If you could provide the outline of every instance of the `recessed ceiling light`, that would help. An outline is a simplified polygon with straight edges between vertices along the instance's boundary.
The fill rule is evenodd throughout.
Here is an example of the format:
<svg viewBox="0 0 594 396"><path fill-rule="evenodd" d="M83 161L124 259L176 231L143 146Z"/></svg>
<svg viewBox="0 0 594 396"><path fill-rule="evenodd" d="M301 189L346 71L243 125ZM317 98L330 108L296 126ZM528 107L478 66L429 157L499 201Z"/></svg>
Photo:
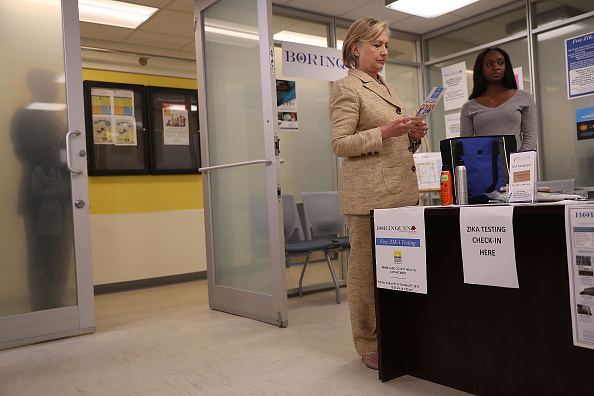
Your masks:
<svg viewBox="0 0 594 396"><path fill-rule="evenodd" d="M134 29L144 22L159 9L150 7L112 0L78 0L79 12L79 20L81 21L127 28Z"/></svg>
<svg viewBox="0 0 594 396"><path fill-rule="evenodd" d="M450 12L468 5L479 0L395 0L385 0L385 6L388 8L414 15L426 18L433 18Z"/></svg>

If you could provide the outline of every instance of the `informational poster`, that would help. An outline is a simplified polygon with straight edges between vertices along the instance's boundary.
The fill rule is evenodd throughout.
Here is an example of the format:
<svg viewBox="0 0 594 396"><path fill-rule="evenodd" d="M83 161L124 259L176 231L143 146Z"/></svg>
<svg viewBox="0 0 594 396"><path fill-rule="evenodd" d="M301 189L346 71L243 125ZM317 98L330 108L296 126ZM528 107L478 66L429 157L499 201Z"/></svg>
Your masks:
<svg viewBox="0 0 594 396"><path fill-rule="evenodd" d="M514 68L513 69L514 76L516 81L517 88L521 90L525 89L524 88L523 79L523 70L521 66L520 67Z"/></svg>
<svg viewBox="0 0 594 396"><path fill-rule="evenodd" d="M112 102L114 91L107 89L91 88L91 96L92 114L109 115L113 115L112 108Z"/></svg>
<svg viewBox="0 0 594 396"><path fill-rule="evenodd" d="M297 107L296 94L295 81L281 80L276 80L277 106L278 121L280 130L298 132Z"/></svg>
<svg viewBox="0 0 594 396"><path fill-rule="evenodd" d="M424 207L406 207L405 208L383 209L378 209L374 211L375 240L377 287L387 289L409 292L427 294Z"/></svg>
<svg viewBox="0 0 594 396"><path fill-rule="evenodd" d="M114 115L134 116L134 108L133 104L134 98L134 92L130 90L114 90Z"/></svg>
<svg viewBox="0 0 594 396"><path fill-rule="evenodd" d="M92 118L93 120L93 138L94 144L114 144L115 142L113 126L113 117L93 114Z"/></svg>
<svg viewBox="0 0 594 396"><path fill-rule="evenodd" d="M115 130L115 134L116 138L115 143L116 145L127 146L136 146L137 143L136 121L133 117L121 116L114 117Z"/></svg>
<svg viewBox="0 0 594 396"><path fill-rule="evenodd" d="M512 153L510 153L510 167L509 172L510 176L508 192L508 202L512 203L529 202L531 203L536 201L537 187L537 152L534 150Z"/></svg>
<svg viewBox="0 0 594 396"><path fill-rule="evenodd" d="M91 100L93 124L93 140L95 144L112 144L124 146L137 146L136 123L133 106L134 96L134 92L130 90L119 90L100 88L91 88Z"/></svg>
<svg viewBox="0 0 594 396"><path fill-rule="evenodd" d="M590 139L594 138L594 107L588 107L590 108L578 109L576 111L577 139L578 140Z"/></svg>
<svg viewBox="0 0 594 396"><path fill-rule="evenodd" d="M457 113L447 114L444 116L445 126L446 138L451 138L460 137L460 129L461 131L460 117L461 113L459 112Z"/></svg>
<svg viewBox="0 0 594 396"><path fill-rule="evenodd" d="M431 152L429 153L417 153L413 154L415 163L418 186L420 190L427 189L440 189L440 179L442 164L441 152Z"/></svg>
<svg viewBox="0 0 594 396"><path fill-rule="evenodd" d="M565 40L566 58L567 87L569 100L570 99L594 94L594 33L587 34L575 37Z"/></svg>
<svg viewBox="0 0 594 396"><path fill-rule="evenodd" d="M460 231L464 276L464 282L469 284L484 285L511 288L519 288L516 266L513 230L513 206L481 206L473 207L461 206L460 211Z"/></svg>
<svg viewBox="0 0 594 396"><path fill-rule="evenodd" d="M567 205L565 209L566 221L566 237L568 270L573 337L574 345L594 349L594 320L593 316L594 306L594 205Z"/></svg>
<svg viewBox="0 0 594 396"><path fill-rule="evenodd" d="M190 145L188 118L188 110L186 104L162 103L163 129L164 145Z"/></svg>
<svg viewBox="0 0 594 396"><path fill-rule="evenodd" d="M443 85L446 89L446 92L444 96L444 110L447 111L461 108L464 103L468 100L466 65L464 61L441 69Z"/></svg>

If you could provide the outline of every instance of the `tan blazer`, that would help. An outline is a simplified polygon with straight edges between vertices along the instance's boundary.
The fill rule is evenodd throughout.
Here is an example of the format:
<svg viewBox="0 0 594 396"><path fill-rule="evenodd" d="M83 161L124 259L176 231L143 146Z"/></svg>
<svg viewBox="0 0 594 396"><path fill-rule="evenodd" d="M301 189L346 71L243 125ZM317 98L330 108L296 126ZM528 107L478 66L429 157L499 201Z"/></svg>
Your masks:
<svg viewBox="0 0 594 396"><path fill-rule="evenodd" d="M367 215L371 209L398 207L418 204L418 188L413 154L421 143L412 142L407 134L382 141L380 127L406 115L403 105L391 86L382 81L388 91L366 73L355 69L350 69L347 77L333 83L329 107L332 127L331 142L334 153L338 156L344 158L339 178L339 192L342 214ZM400 108L401 114L396 113Z"/></svg>

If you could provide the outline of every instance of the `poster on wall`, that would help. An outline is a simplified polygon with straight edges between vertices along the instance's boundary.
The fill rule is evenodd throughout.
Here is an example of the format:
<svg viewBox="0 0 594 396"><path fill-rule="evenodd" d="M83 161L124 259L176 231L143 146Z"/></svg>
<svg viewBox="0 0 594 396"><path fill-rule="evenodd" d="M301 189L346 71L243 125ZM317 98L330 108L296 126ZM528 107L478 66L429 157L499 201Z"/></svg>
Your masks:
<svg viewBox="0 0 594 396"><path fill-rule="evenodd" d="M91 88L91 100L92 114L108 115L112 115L112 106L113 90L96 88Z"/></svg>
<svg viewBox="0 0 594 396"><path fill-rule="evenodd" d="M577 140L591 139L594 138L594 107L588 107L590 108L577 109L576 112L577 138Z"/></svg>
<svg viewBox="0 0 594 396"><path fill-rule="evenodd" d="M295 81L281 80L276 80L277 108L278 121L279 125L279 130L284 131L291 131L298 132L297 107Z"/></svg>
<svg viewBox="0 0 594 396"><path fill-rule="evenodd" d="M459 137L461 128L460 123L460 118L461 112L456 113L448 114L444 116L445 126L446 138L452 138Z"/></svg>
<svg viewBox="0 0 594 396"><path fill-rule="evenodd" d="M137 146L136 121L133 117L125 116L121 117L114 117L115 131L116 141L115 139L115 144L119 146Z"/></svg>
<svg viewBox="0 0 594 396"><path fill-rule="evenodd" d="M575 346L594 349L594 241L594 205L568 205L565 207L567 258L568 268L573 340Z"/></svg>
<svg viewBox="0 0 594 396"><path fill-rule="evenodd" d="M383 209L374 210L374 227L376 262L377 287L386 289L427 294L427 283L425 237L424 207L406 207L405 208Z"/></svg>
<svg viewBox="0 0 594 396"><path fill-rule="evenodd" d="M134 92L130 90L114 90L114 115L130 116L134 116L134 103L133 105L134 97Z"/></svg>
<svg viewBox="0 0 594 396"><path fill-rule="evenodd" d="M93 120L93 140L94 144L115 144L115 139L113 133L113 117L109 116L99 115L93 114L92 118Z"/></svg>
<svg viewBox="0 0 594 396"><path fill-rule="evenodd" d="M443 85L446 89L444 96L444 110L447 111L461 108L463 104L467 101L468 97L467 85L466 66L466 62L461 62L450 66L444 67L441 69Z"/></svg>
<svg viewBox="0 0 594 396"><path fill-rule="evenodd" d="M189 137L188 114L187 104L166 103L162 103L163 133L164 145L190 145Z"/></svg>
<svg viewBox="0 0 594 396"><path fill-rule="evenodd" d="M523 90L524 90L523 77L523 70L521 66L520 67L514 68L513 67L513 71L516 83L518 89Z"/></svg>
<svg viewBox="0 0 594 396"><path fill-rule="evenodd" d="M566 70L568 98L571 99L594 94L594 32L565 40L566 60Z"/></svg>

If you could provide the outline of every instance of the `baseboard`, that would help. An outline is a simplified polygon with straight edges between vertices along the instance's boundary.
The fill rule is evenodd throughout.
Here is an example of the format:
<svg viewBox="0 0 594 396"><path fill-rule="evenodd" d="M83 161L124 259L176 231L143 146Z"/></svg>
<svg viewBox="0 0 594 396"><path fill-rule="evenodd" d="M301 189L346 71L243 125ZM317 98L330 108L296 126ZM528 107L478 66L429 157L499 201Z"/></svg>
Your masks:
<svg viewBox="0 0 594 396"><path fill-rule="evenodd" d="M122 282L108 284L94 285L94 295L142 289L147 288L166 285L186 282L206 279L207 275L206 271L200 271L191 273L175 275L153 278Z"/></svg>

